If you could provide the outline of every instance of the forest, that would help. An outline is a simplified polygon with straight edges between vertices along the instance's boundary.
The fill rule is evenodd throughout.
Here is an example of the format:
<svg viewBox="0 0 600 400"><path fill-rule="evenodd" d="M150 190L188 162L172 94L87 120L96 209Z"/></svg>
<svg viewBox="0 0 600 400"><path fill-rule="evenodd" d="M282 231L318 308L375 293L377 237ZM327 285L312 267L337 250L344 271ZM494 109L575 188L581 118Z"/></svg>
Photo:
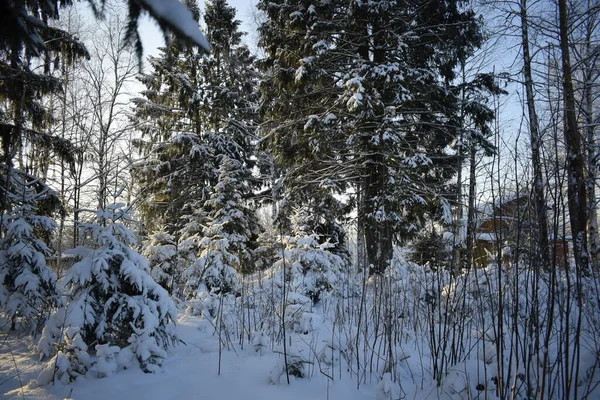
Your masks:
<svg viewBox="0 0 600 400"><path fill-rule="evenodd" d="M600 399L600 234L598 230L600 139L600 1L592 0L256 0L242 27L239 1L214 0L2 0L0 8L0 397L8 399L278 399ZM157 26L165 43L149 54L143 26L149 21Z"/></svg>

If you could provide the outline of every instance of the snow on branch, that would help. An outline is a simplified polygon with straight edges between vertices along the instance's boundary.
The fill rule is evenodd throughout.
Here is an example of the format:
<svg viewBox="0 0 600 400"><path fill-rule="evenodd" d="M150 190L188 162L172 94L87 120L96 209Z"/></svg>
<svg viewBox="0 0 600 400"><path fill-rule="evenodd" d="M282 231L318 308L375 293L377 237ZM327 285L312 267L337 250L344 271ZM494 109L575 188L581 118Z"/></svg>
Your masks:
<svg viewBox="0 0 600 400"><path fill-rule="evenodd" d="M173 30L191 41L197 45L207 53L211 51L211 47L208 41L200 30L197 22L188 8L178 0L138 0L141 7L148 11L156 20L164 22Z"/></svg>

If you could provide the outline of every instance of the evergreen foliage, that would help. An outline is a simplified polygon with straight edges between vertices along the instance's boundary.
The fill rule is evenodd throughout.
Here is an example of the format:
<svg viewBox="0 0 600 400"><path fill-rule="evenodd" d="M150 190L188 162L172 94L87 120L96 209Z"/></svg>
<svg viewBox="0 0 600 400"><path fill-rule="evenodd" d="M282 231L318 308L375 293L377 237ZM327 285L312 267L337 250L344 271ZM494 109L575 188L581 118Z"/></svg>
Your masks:
<svg viewBox="0 0 600 400"><path fill-rule="evenodd" d="M432 270L443 269L450 267L451 261L451 255L452 243L444 238L443 236L437 232L429 230L426 230L416 237L412 244L413 250L410 256L410 260L413 262L423 266L427 264Z"/></svg>
<svg viewBox="0 0 600 400"><path fill-rule="evenodd" d="M98 210L98 223L80 224L91 243L91 246L80 246L67 252L78 260L66 275L64 285L68 298L68 304L58 309L45 328L38 347L43 357L48 357L55 353L64 341L73 339L77 333L86 346L109 344L121 348L130 348L144 370L153 372L166 356L166 349L176 341L173 324L176 319L176 309L167 292L151 278L147 260L130 247L136 242L133 233L122 224L129 218L122 204L115 204L104 210ZM67 329L71 334L65 335Z"/></svg>
<svg viewBox="0 0 600 400"><path fill-rule="evenodd" d="M133 166L132 174L140 188L139 192L141 217L150 234L163 226L167 233L180 237L180 231L187 225L195 224L197 231L205 222L206 216L202 209L204 203L210 196L212 182L216 181L216 160L213 148L201 138L193 134L181 134L175 136L166 142L158 143L150 155Z"/></svg>
<svg viewBox="0 0 600 400"><path fill-rule="evenodd" d="M241 43L240 21L235 18L235 9L222 0L208 2L205 15L206 31L214 51L207 56L190 49L184 49L173 43L162 50L161 57L149 59L155 71L140 78L146 88L143 92L144 98L135 99L136 107L135 118L143 137L137 143L146 157L135 165L133 172L141 193L146 199L140 207L146 228L151 235L160 225L179 243L178 250L182 268L203 272L207 265L198 266L197 258L204 260L212 259L213 251L225 251L240 260L229 258L223 262L231 267L244 272L252 270L249 249L244 248L256 232L257 223L250 210L244 204L258 184L251 171L255 163L253 134L256 116L254 88L257 76L254 60L247 47ZM235 207L242 212L245 226L232 228L238 221L231 223L222 220L231 205L223 201L224 189ZM226 183L223 170L232 174ZM223 232L227 237L227 243L221 242ZM200 10L192 7L198 19ZM218 286L215 281L208 286ZM235 235L246 236L242 240Z"/></svg>
<svg viewBox="0 0 600 400"><path fill-rule="evenodd" d="M290 235L281 235L275 243L275 261L267 272L268 278L280 288L285 284L289 292L295 294L290 296L298 296L310 298L314 304L318 302L324 292L335 291L337 286L343 278L348 260L334 252L335 244L311 230L308 209L296 208L290 218L292 231Z"/></svg>
<svg viewBox="0 0 600 400"><path fill-rule="evenodd" d="M209 219L204 238L200 242L200 256L194 265L186 272L186 276L192 278L188 282L186 290L190 295L204 288L210 292L231 292L236 293L240 288L240 284L236 275L240 273L248 274L255 270L253 249L259 233L258 224L252 210L243 205L244 199L243 194L248 190L243 186L247 185L249 171L242 166L235 160L224 157L219 170L219 180L211 197L206 203L209 213Z"/></svg>
<svg viewBox="0 0 600 400"><path fill-rule="evenodd" d="M172 295L173 292L173 279L177 274L177 244L173 235L168 234L164 230L160 230L150 237L149 242L144 248L142 255L148 259L152 278Z"/></svg>
<svg viewBox="0 0 600 400"><path fill-rule="evenodd" d="M30 54L39 55L53 49L68 46L79 52L83 49L76 41L72 41L69 37L62 35L60 31L48 26L48 20L58 19L60 8L73 5L73 0L50 0L46 1L32 0L3 1L0 7L0 48L6 49L10 48L13 53L23 50ZM160 26L168 43L171 39L170 32L176 33L181 40L200 47L205 51L209 51L208 46L203 43L202 33L189 29L188 19L192 19L183 6L177 1L168 0L163 3L172 8L171 15L178 13L178 20L173 20L152 0L127 0L128 12L128 26L126 34L127 41L136 48L140 59L142 54L142 46L140 37L137 30L140 16L144 12L149 14ZM86 0L98 18L101 17L107 0Z"/></svg>
<svg viewBox="0 0 600 400"><path fill-rule="evenodd" d="M26 166L31 158L41 165L49 160L35 159L39 149L63 159L69 164L73 163L74 146L66 140L51 135L46 131L54 116L43 106L43 97L61 91L61 81L49 75L63 57L69 63L78 58L88 56L86 49L80 42L63 31L47 25L48 20L58 18L57 2L15 1L0 4L0 155L0 253L0 308L13 322L12 327L16 329L16 319L21 317L28 323L32 333L37 333L38 326L42 326L48 314L57 303L56 276L46 264L46 259L51 253L49 246L51 236L57 225L48 217L59 209L60 202L56 194Z"/></svg>
<svg viewBox="0 0 600 400"><path fill-rule="evenodd" d="M31 333L37 333L53 307L57 304L56 275L47 265L46 258L51 254L51 250L46 244L57 225L48 217L39 215L39 208L55 195L49 188L29 176L12 171L11 192L5 193L12 205L11 211L2 214L0 222L0 309L12 322L13 329L15 329L17 320L22 321Z"/></svg>
<svg viewBox="0 0 600 400"><path fill-rule="evenodd" d="M285 181L288 188L309 193L303 195L317 197L320 189L333 193L354 188L358 217L365 222L364 236L369 263L373 272L382 273L392 256L393 239L407 239L422 225L425 216L445 201L443 194L450 192L448 185L454 174L454 159L446 150L454 137L453 117L457 112L457 97L450 91L457 62L469 56L482 40L479 21L461 2L441 2L383 1L379 2L337 1L324 2L312 1L293 2L281 1L259 1L259 9L265 12L267 19L260 29L261 43L266 52L264 65L271 80L261 88L267 127L265 141L273 150L276 161L286 170Z"/></svg>
<svg viewBox="0 0 600 400"><path fill-rule="evenodd" d="M47 26L48 19L58 19L57 2L13 1L0 4L0 77L0 100L3 104L0 108L0 166L3 178L2 184L3 188L0 198L0 210L4 211L12 209L7 191L11 188L12 171L16 156L20 155L20 164L23 164L23 158L35 153L40 149L51 151L56 155L63 158L69 163L73 163L74 147L70 142L49 134L46 130L54 120L52 115L42 103L44 96L61 91L61 80L50 75L51 70L59 65L63 57L69 64L82 57L90 56L81 42L59 29Z"/></svg>
<svg viewBox="0 0 600 400"><path fill-rule="evenodd" d="M149 59L154 72L142 76L141 81L147 88L142 92L145 97L136 99L136 122L141 129L144 140L138 141L138 145L149 157L135 167L136 178L146 194L150 199L142 205L143 217L148 221L152 220L167 224L171 221L182 221L183 216L192 214L182 205L193 203L192 208L198 211L209 197L213 187L217 182L220 159L223 155L237 160L248 168L253 168L251 136L254 114L253 97L253 83L256 78L255 68L247 47L240 42L242 34L238 30L240 22L235 19L234 9L221 0L208 3L205 17L207 34L212 40L213 51L209 57L190 49L182 48L175 43L163 49L161 57ZM174 234L182 225L171 227L167 225L167 231ZM196 7L194 14L199 19L199 11ZM151 224L147 224L151 231L156 228Z"/></svg>
<svg viewBox="0 0 600 400"><path fill-rule="evenodd" d="M239 264L235 269L242 273L249 273L254 271L254 266L252 250L259 234L259 225L253 211L244 204L249 191L250 171L237 161L229 158L224 158L219 169L219 180L210 199L206 204L209 211L209 227L207 231L207 236L222 237L228 240L230 246L239 259Z"/></svg>

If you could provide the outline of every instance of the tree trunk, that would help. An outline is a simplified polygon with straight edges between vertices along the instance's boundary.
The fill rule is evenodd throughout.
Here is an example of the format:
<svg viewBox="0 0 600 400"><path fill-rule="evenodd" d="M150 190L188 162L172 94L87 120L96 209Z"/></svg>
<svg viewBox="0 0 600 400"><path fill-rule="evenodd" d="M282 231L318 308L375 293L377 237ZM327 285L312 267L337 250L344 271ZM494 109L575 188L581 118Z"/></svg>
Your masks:
<svg viewBox="0 0 600 400"><path fill-rule="evenodd" d="M388 266L393 254L393 247L392 245L393 233L390 222L387 221L385 216L378 218L377 215L379 211L385 211L380 209L379 199L383 197L383 191L387 175L385 171L385 166L382 164L381 155L375 155L367 166L367 180L365 190L365 242L367 259L369 264L369 275L382 274Z"/></svg>
<svg viewBox="0 0 600 400"><path fill-rule="evenodd" d="M461 112L459 122L459 127L457 153L457 173L456 204L456 219L453 225L453 255L451 269L451 274L457 277L459 269L463 266L464 249L468 252L473 250L463 248L465 244L462 239L463 220L464 216L463 199L463 188L462 190L463 180L462 171L465 159L465 131L464 127L465 107L465 89L461 90ZM465 63L461 61L461 77L463 84L466 80L465 73Z"/></svg>
<svg viewBox="0 0 600 400"><path fill-rule="evenodd" d="M594 50L592 46L594 31L595 17L590 15L586 21L585 36L585 45L583 65L583 112L586 126L587 170L588 222L588 227L590 255L590 261L593 269L598 269L600 266L600 259L599 255L600 247L600 238L598 230L596 192L596 186L598 162L598 150L595 137L594 104L593 99L594 76L597 65L592 61ZM587 1L587 10L588 12L594 7L589 0Z"/></svg>
<svg viewBox="0 0 600 400"><path fill-rule="evenodd" d="M362 214L365 208L364 201L364 183L361 179L358 184L357 191L357 207L358 211L357 218L357 264L360 269L361 270L366 267L366 261L365 238L365 222L364 215Z"/></svg>
<svg viewBox="0 0 600 400"><path fill-rule="evenodd" d="M544 190L544 185L540 152L541 143L538 118L535 107L533 83L531 64L531 58L529 44L527 6L527 0L521 0L521 7L520 11L522 40L524 85L526 93L526 100L529 118L529 126L533 172L533 199L537 223L537 243L538 247L536 253L540 255L541 267L548 270L550 266L549 251L547 213Z"/></svg>
<svg viewBox="0 0 600 400"><path fill-rule="evenodd" d="M583 151L577 123L576 110L570 55L568 32L568 21L567 0L559 0L559 27L563 74L563 84L565 111L565 124L564 135L567 155L568 195L568 204L572 238L574 247L574 256L577 270L584 273L588 271L589 257L587 245L587 225L588 221L587 214L588 205L587 201Z"/></svg>
<svg viewBox="0 0 600 400"><path fill-rule="evenodd" d="M452 275L456 276L461 265L461 262L463 250L461 235L464 213L463 207L462 190L463 179L462 178L462 171L464 159L463 154L463 134L461 131L460 138L460 143L458 149L459 155L457 163L457 179L456 202L455 220L453 224L453 256L451 270Z"/></svg>
<svg viewBox="0 0 600 400"><path fill-rule="evenodd" d="M466 232L466 249L464 261L464 267L470 269L474 266L473 254L475 243L475 237L477 228L475 218L475 207L476 185L476 155L477 151L475 143L471 143L470 154L470 172L469 183L468 204L468 208Z"/></svg>
<svg viewBox="0 0 600 400"><path fill-rule="evenodd" d="M393 241L394 229L386 214L391 211L385 208L386 188L388 177L388 171L380 147L372 148L371 139L366 137L365 144L367 159L365 166L366 183L363 201L365 225L364 227L366 254L369 267L369 275L383 274L393 257ZM380 36L381 28L375 20L369 25L363 22L368 20L367 16L362 14L361 5L357 2L355 12L357 28L360 33L358 37L362 38L358 48L358 53L365 62L378 64L385 62L384 44L380 42ZM379 122L376 120L366 123L373 126ZM377 32L370 36L370 32ZM368 39L372 35L372 42ZM382 93L383 97L388 93Z"/></svg>

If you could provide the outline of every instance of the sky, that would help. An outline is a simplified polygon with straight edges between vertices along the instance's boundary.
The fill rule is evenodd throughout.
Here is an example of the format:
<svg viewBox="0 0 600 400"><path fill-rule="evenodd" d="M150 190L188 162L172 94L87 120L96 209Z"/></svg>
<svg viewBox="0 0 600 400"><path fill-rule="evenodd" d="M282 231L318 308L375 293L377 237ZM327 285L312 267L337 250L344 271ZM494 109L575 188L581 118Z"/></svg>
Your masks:
<svg viewBox="0 0 600 400"><path fill-rule="evenodd" d="M229 0L228 3L237 9L237 19L242 21L241 30L248 33L244 39L251 49L255 50L256 36L256 28L252 21L252 13L259 0ZM145 55L158 55L158 48L164 45L162 34L156 23L145 16L140 27L140 33L144 47L144 51ZM202 10L203 9L205 0L197 0Z"/></svg>

